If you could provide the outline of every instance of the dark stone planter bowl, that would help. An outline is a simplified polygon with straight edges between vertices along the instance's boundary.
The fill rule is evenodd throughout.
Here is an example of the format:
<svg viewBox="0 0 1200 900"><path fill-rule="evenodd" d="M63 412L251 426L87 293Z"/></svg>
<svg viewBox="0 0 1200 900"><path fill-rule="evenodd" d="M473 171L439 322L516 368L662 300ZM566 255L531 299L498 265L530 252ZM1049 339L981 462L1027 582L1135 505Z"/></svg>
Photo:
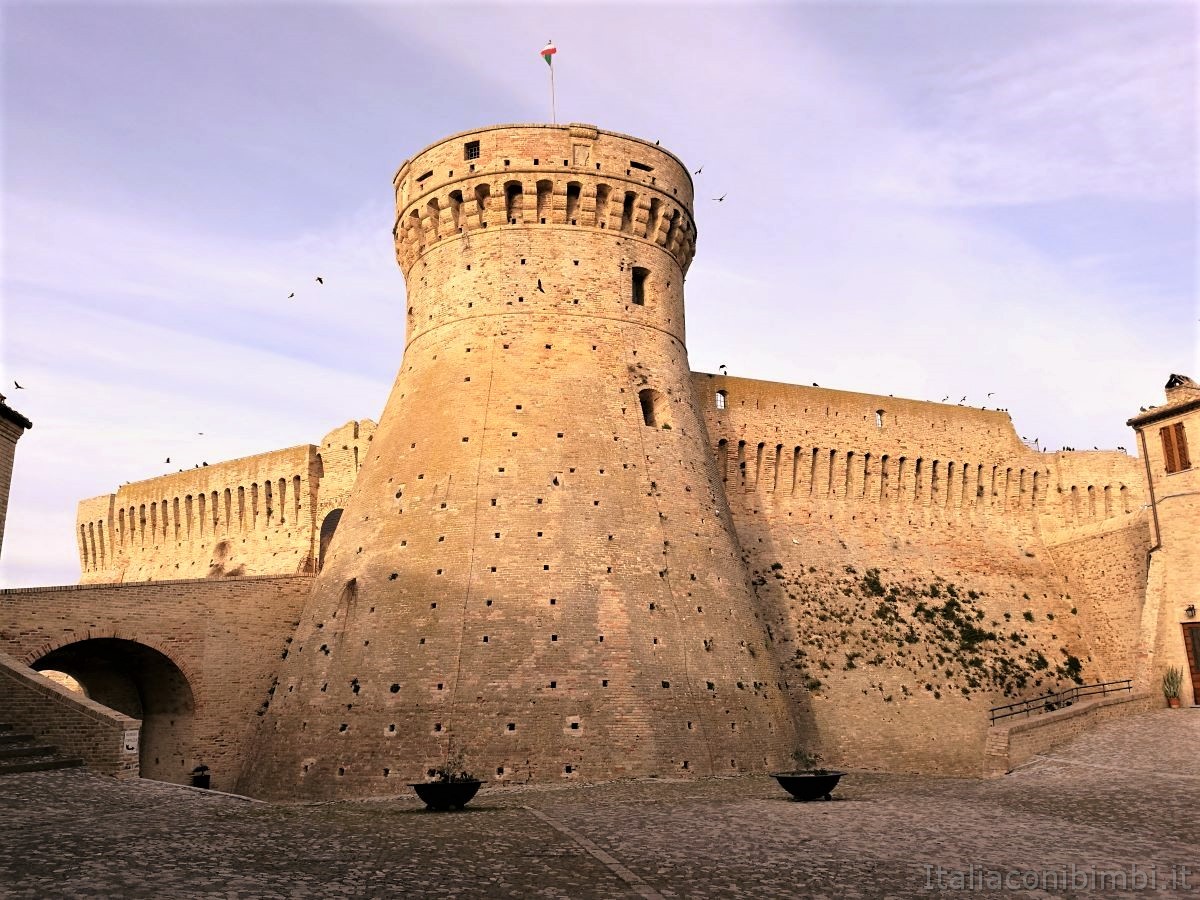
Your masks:
<svg viewBox="0 0 1200 900"><path fill-rule="evenodd" d="M773 777L778 781L780 785L798 801L809 801L821 798L827 800L831 799L830 795L837 785L840 779L846 773L837 771L830 771L823 774L805 772L773 773Z"/></svg>
<svg viewBox="0 0 1200 900"><path fill-rule="evenodd" d="M443 810L451 808L462 808L476 795L483 781L478 780L469 781L412 783L411 786L430 810Z"/></svg>

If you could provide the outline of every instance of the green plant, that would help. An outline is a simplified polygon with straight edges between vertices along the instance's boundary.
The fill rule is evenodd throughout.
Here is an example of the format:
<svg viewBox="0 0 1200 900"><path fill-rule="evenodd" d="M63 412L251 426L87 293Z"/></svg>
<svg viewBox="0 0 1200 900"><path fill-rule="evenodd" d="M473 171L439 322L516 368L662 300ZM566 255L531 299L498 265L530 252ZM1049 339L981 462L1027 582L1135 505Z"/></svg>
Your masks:
<svg viewBox="0 0 1200 900"><path fill-rule="evenodd" d="M431 780L436 782L451 783L476 781L475 776L469 773L465 765L465 749L459 749L449 755L446 761L443 765L432 770Z"/></svg>
<svg viewBox="0 0 1200 900"><path fill-rule="evenodd" d="M798 749L793 752L792 757L798 767L797 771L818 775L827 775L828 771L818 765L822 759L821 754L804 749Z"/></svg>
<svg viewBox="0 0 1200 900"><path fill-rule="evenodd" d="M1162 688L1164 696L1167 700L1174 699L1179 699L1182 685L1183 672L1181 668L1173 666L1167 668L1164 673L1162 679Z"/></svg>

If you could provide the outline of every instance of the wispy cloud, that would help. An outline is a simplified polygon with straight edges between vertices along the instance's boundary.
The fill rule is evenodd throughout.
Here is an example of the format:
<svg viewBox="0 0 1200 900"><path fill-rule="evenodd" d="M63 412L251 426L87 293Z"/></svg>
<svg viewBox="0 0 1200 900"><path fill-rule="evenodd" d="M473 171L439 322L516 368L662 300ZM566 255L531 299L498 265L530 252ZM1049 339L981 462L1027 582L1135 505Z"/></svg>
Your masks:
<svg viewBox="0 0 1200 900"><path fill-rule="evenodd" d="M6 84L6 154L20 163L4 180L3 374L29 386L10 400L36 423L19 445L0 584L72 582L78 574L72 527L76 500L166 470L166 456L189 465L318 440L327 428L381 411L403 348L403 283L392 256L388 169L442 134L483 124L548 119L548 83L537 49L554 37L560 118L657 139L703 174L696 176L699 250L686 287L692 366L767 379L937 400L946 395L1011 410L1020 434L1075 446L1130 444L1123 420L1154 397L1168 370L1196 370L1195 276L1180 259L1195 257L1195 16L1118 5L1056 5L1051 28L1029 13L1045 4L946 6L877 4L593 5L291 4L285 30L271 6L196 5L112 5L98 18L23 6L3 50L22 80ZM1078 219L1069 253L1046 239Z"/></svg>
<svg viewBox="0 0 1200 900"><path fill-rule="evenodd" d="M398 271L387 265L390 237L378 210L290 240L232 242L213 235L160 228L88 208L40 207L36 201L18 197L9 206L10 240L4 294L21 300L5 304L4 378L17 377L27 389L9 399L35 423L19 443L0 585L71 582L79 576L71 539L76 501L107 492L123 482L281 447L318 442L325 432L351 418L375 417L385 401L403 341L403 290ZM80 250L66 257L52 249L70 244ZM45 548L59 548L52 563Z"/></svg>
<svg viewBox="0 0 1200 900"><path fill-rule="evenodd" d="M1009 204L1052 201L1080 196L1107 196L1143 202L1196 193L1196 127L1197 92L1196 9L1167 8L1177 27L1157 16L1108 16L1068 34L1048 33L990 59L971 54L932 74L940 82L920 111L917 133L927 163L921 170L940 170L940 188L932 197L935 202Z"/></svg>

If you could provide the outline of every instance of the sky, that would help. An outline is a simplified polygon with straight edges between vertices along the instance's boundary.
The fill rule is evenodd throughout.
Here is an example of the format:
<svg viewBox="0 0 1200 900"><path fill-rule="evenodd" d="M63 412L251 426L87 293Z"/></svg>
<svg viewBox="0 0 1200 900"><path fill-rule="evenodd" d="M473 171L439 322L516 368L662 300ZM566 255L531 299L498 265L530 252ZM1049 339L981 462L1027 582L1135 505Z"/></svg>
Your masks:
<svg viewBox="0 0 1200 900"><path fill-rule="evenodd" d="M554 39L558 118L658 140L696 170L698 250L686 282L688 347L693 370L874 393L1009 409L1018 433L1049 448L1134 447L1126 419L1161 398L1171 371L1200 377L1197 287L1197 4L1168 2L664 3L17 2L0 0L0 393L35 425L19 442L0 568L0 587L71 584L80 576L73 521L78 500L177 469L312 442L352 418L378 418L399 365L404 339L404 281L392 255L392 176L405 159L444 135L485 125L550 120L548 73L538 51Z"/></svg>

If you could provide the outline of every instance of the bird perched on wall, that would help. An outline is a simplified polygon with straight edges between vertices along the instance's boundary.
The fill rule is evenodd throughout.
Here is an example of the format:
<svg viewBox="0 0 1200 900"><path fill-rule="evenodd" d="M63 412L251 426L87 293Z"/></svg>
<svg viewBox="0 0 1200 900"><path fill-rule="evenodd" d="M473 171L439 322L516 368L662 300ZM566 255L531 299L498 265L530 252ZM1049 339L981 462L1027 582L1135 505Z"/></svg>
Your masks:
<svg viewBox="0 0 1200 900"><path fill-rule="evenodd" d="M949 395L945 395L947 396L943 397L941 402L947 402L949 398Z"/></svg>
<svg viewBox="0 0 1200 900"><path fill-rule="evenodd" d="M656 139L655 144L655 146L659 146L661 141Z"/></svg>
<svg viewBox="0 0 1200 900"><path fill-rule="evenodd" d="M1118 446L1116 449L1119 451L1123 452L1127 452L1126 448L1122 446Z"/></svg>
<svg viewBox="0 0 1200 900"><path fill-rule="evenodd" d="M169 455L165 460L165 464L169 464L171 461Z"/></svg>
<svg viewBox="0 0 1200 900"><path fill-rule="evenodd" d="M815 382L813 382L812 385L814 387L819 387L819 384Z"/></svg>
<svg viewBox="0 0 1200 900"><path fill-rule="evenodd" d="M322 276L317 276L315 280L316 280L316 283L323 285L324 281Z"/></svg>
<svg viewBox="0 0 1200 900"><path fill-rule="evenodd" d="M725 364L719 364L718 368L722 375L727 375L727 368Z"/></svg>

